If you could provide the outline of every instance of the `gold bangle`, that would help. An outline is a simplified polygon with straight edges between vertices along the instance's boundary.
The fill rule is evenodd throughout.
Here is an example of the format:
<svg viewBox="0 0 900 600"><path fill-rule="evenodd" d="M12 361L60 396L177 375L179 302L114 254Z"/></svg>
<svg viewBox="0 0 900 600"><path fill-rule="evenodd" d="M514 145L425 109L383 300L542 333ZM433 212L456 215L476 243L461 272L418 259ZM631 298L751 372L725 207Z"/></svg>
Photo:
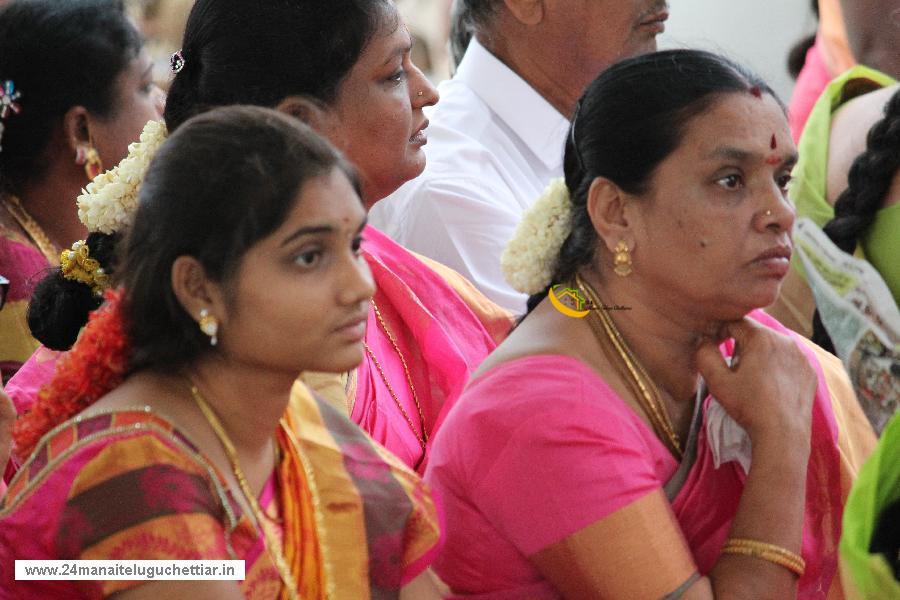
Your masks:
<svg viewBox="0 0 900 600"><path fill-rule="evenodd" d="M800 556L782 547L754 540L742 538L730 538L721 549L721 554L736 554L748 556L765 560L783 567L800 577L805 573L805 560Z"/></svg>

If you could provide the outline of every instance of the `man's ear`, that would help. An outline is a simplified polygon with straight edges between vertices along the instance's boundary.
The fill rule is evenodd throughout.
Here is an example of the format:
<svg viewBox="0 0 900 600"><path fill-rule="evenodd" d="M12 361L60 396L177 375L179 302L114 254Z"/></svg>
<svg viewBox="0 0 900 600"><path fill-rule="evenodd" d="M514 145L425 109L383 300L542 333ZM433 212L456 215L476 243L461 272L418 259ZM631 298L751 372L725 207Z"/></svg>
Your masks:
<svg viewBox="0 0 900 600"><path fill-rule="evenodd" d="M604 177L597 177L593 181L588 192L587 205L587 210L592 223L601 241L611 253L620 242L625 242L629 249L633 249L634 243L633 224L630 219L631 215L628 204L628 195L612 181Z"/></svg>
<svg viewBox="0 0 900 600"><path fill-rule="evenodd" d="M537 25L543 20L545 8L543 0L504 0L504 4L511 14L520 22L524 25L531 26Z"/></svg>

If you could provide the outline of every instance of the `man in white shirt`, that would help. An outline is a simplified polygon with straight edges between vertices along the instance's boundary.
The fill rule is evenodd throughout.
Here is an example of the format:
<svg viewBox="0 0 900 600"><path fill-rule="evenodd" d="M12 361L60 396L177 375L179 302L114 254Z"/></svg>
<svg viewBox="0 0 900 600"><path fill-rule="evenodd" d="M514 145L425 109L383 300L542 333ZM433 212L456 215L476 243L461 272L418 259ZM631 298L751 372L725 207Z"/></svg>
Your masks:
<svg viewBox="0 0 900 600"><path fill-rule="evenodd" d="M429 114L426 171L374 206L369 216L370 222L409 249L448 265L470 279L485 295L507 309L524 313L526 297L512 289L503 279L499 257L525 211L554 177L562 177L562 155L570 117L583 90L604 68L625 57L656 51L656 35L662 32L668 15L666 0L456 0L474 35L453 79L440 85L441 101Z"/></svg>

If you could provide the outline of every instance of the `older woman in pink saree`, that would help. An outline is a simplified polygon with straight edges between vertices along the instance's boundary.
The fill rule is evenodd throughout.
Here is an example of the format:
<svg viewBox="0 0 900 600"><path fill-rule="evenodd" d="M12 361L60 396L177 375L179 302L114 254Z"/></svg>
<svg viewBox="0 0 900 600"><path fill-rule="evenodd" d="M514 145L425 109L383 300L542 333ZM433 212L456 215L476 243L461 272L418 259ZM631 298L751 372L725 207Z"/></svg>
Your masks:
<svg viewBox="0 0 900 600"><path fill-rule="evenodd" d="M874 437L839 361L758 310L773 300L789 265L793 213L784 191L796 155L782 107L762 81L722 58L704 52L677 50L626 60L599 76L582 98L566 148L566 182L556 182L527 215L519 231L546 231L511 241L503 260L510 282L531 295L529 314L480 368L438 434L425 477L444 500L448 538L434 568L458 597L499 600L510 598L841 598L836 558L843 505L860 462L874 446ZM536 237L546 241L539 249L527 244Z"/></svg>

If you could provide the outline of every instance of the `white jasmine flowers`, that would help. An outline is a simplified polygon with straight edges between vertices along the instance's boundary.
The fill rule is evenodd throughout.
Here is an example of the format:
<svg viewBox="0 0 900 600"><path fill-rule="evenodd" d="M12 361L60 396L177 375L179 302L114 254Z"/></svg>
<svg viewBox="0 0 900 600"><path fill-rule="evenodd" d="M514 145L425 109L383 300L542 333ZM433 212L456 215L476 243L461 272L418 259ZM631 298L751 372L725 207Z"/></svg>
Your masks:
<svg viewBox="0 0 900 600"><path fill-rule="evenodd" d="M501 257L501 266L506 280L519 292L530 294L541 292L550 284L561 247L571 230L572 218L569 192L562 177L551 181L543 193L525 213L512 240L508 243Z"/></svg>
<svg viewBox="0 0 900 600"><path fill-rule="evenodd" d="M164 122L150 121L145 126L138 141L129 145L129 155L114 168L99 175L91 182L77 199L79 218L89 231L110 234L129 226L137 205L139 188L154 155L167 136L167 132Z"/></svg>

